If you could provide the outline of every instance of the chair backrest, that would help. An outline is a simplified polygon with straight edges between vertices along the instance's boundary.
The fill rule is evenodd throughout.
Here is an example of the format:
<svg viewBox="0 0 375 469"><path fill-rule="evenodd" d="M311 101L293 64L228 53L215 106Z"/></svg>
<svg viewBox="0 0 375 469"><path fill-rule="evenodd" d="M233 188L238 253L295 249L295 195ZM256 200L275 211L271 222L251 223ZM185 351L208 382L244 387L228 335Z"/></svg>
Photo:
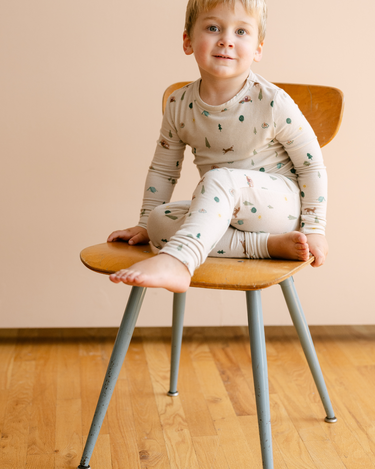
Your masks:
<svg viewBox="0 0 375 469"><path fill-rule="evenodd" d="M285 90L292 98L296 103L314 130L321 147L327 145L334 137L337 133L341 124L344 106L344 97L342 92L338 89L333 87L313 85L281 83L273 83L277 86ZM174 91L186 85L191 82L180 82L171 85L164 92L162 104L162 111L164 111L168 98Z"/></svg>

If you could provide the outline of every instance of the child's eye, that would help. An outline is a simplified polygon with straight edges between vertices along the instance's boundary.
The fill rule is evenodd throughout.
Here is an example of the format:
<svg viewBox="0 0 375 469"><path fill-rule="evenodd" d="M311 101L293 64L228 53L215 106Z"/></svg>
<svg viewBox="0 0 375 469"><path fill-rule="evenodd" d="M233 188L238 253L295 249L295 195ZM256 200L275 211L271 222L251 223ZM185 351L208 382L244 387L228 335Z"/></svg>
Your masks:
<svg viewBox="0 0 375 469"><path fill-rule="evenodd" d="M212 32L218 32L218 30L219 30L217 26L212 26L214 25L210 26L209 26L208 30Z"/></svg>
<svg viewBox="0 0 375 469"><path fill-rule="evenodd" d="M246 33L247 32L243 29L238 29L237 32L238 35L245 35Z"/></svg>

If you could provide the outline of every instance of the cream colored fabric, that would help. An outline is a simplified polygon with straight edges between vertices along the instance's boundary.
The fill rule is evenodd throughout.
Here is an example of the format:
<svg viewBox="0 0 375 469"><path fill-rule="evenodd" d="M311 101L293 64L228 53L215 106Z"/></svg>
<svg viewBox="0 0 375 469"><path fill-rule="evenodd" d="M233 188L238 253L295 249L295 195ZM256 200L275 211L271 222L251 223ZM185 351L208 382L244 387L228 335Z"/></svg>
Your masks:
<svg viewBox="0 0 375 469"><path fill-rule="evenodd" d="M301 193L301 223L300 230L305 233L317 233L324 234L326 222L327 182L326 172L320 148L313 130L292 99L282 90L251 71L248 79L241 91L227 103L219 106L211 106L204 103L199 97L199 80L175 92L168 101L156 150L146 181L144 198L139 225L146 227L149 214L156 206L170 201L174 186L179 178L184 156L185 145L190 146L201 177L213 167L224 167L251 170L282 175L298 183Z"/></svg>
<svg viewBox="0 0 375 469"><path fill-rule="evenodd" d="M208 255L215 257L238 257L261 258L269 257L267 247L268 234L289 232L298 229L300 222L300 196L297 184L284 176L254 171L223 168L216 168L205 173L194 192L191 203L171 203L161 205L151 212L147 229L152 242L164 252L177 258L187 266L192 274L198 266L202 264ZM243 236L228 231L230 225L238 232L243 232Z"/></svg>

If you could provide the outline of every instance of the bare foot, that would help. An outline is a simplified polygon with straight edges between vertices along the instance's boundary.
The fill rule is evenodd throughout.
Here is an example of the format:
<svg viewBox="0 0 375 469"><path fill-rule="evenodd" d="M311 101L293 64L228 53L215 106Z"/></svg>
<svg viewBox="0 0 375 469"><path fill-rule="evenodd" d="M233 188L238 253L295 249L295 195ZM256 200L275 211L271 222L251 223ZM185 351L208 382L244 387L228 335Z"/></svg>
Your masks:
<svg viewBox="0 0 375 469"><path fill-rule="evenodd" d="M189 287L191 279L190 273L185 265L177 259L167 254L163 253L151 258L133 265L127 269L123 269L109 276L110 280L115 283L123 282L123 283L134 286L146 287L163 288L173 292L180 293L185 292Z"/></svg>
<svg viewBox="0 0 375 469"><path fill-rule="evenodd" d="M307 261L309 258L309 247L307 243L307 237L303 233L296 231L285 233L286 234L270 234L267 245L269 253L272 258L277 258Z"/></svg>

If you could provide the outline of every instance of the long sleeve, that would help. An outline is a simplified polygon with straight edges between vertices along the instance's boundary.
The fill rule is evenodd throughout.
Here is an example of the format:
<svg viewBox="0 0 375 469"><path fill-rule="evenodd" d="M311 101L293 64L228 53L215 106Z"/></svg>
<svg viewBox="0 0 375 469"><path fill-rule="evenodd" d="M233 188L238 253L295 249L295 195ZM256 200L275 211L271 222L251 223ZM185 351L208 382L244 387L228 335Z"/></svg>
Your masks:
<svg viewBox="0 0 375 469"><path fill-rule="evenodd" d="M148 217L151 211L157 206L170 201L174 187L180 176L184 156L185 144L180 139L174 121L173 102L169 101L166 107L165 113L163 117L162 125L154 156L146 178L142 208L138 225L147 228Z"/></svg>
<svg viewBox="0 0 375 469"><path fill-rule="evenodd" d="M280 89L272 105L273 109L276 138L285 148L294 166L290 171L296 175L301 192L301 231L307 234L313 233L324 234L326 223L327 189L327 175L320 146L313 130L308 122L290 96Z"/></svg>

